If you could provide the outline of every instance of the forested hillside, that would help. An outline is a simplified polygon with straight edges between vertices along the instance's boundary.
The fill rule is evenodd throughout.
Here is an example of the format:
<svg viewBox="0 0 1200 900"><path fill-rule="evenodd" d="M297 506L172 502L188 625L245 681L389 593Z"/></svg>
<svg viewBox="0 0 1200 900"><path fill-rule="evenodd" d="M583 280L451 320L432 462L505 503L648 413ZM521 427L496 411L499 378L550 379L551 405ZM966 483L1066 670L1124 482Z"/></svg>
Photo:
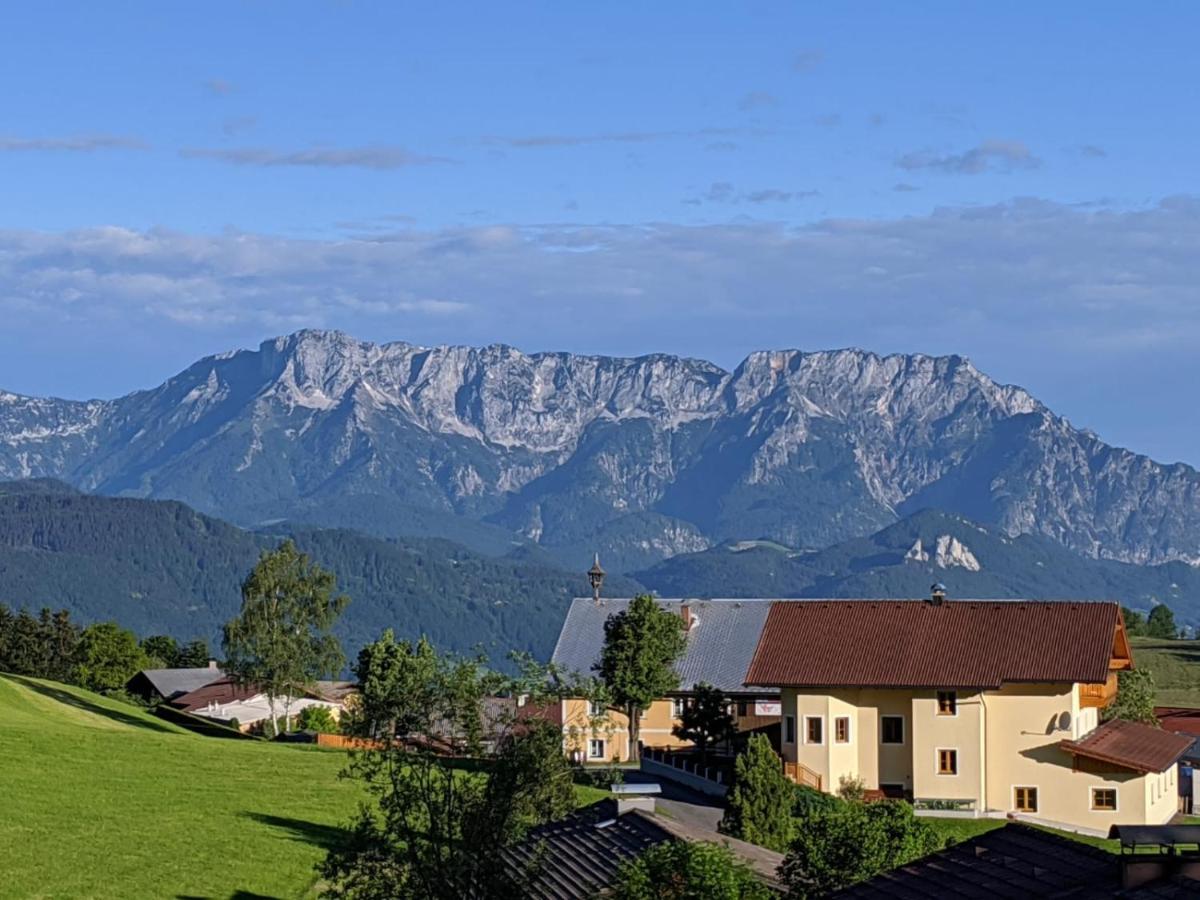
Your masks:
<svg viewBox="0 0 1200 900"><path fill-rule="evenodd" d="M380 540L348 531L275 526L268 532L251 533L198 513L180 503L90 496L53 481L0 483L0 601L16 608L64 607L82 622L113 619L141 634L168 633L182 637L203 636L217 642L220 625L235 613L240 602L239 585L262 550L289 536L321 564L337 573L340 588L353 598L339 628L349 654L388 626L404 637L428 634L438 645L467 651L480 644L497 660L514 648L548 657L570 597L588 592L584 559L577 574L550 567L537 554L519 551L508 557L487 557L443 539ZM628 594L639 589L635 582L615 576L608 582L612 592Z"/></svg>

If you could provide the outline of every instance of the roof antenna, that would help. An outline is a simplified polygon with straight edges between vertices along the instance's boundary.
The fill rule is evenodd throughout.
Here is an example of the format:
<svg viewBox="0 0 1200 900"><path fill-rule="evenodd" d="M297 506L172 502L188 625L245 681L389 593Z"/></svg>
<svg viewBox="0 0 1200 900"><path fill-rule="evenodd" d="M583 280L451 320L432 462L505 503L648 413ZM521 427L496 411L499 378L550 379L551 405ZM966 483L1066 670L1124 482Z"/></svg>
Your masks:
<svg viewBox="0 0 1200 900"><path fill-rule="evenodd" d="M597 607L601 605L601 590L606 573L600 566L598 551L594 557L594 561L593 565L587 574L592 589L594 602Z"/></svg>

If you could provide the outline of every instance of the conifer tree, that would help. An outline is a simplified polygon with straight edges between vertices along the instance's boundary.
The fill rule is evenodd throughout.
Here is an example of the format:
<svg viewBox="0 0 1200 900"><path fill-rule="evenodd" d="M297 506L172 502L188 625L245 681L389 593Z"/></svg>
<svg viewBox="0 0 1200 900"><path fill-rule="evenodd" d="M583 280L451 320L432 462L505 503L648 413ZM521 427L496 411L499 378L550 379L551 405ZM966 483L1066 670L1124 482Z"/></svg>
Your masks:
<svg viewBox="0 0 1200 900"><path fill-rule="evenodd" d="M733 783L728 795L726 812L720 824L720 832L780 852L786 852L792 839L794 827L792 813L795 788L784 774L782 764L765 734L751 735L744 752L736 758Z"/></svg>

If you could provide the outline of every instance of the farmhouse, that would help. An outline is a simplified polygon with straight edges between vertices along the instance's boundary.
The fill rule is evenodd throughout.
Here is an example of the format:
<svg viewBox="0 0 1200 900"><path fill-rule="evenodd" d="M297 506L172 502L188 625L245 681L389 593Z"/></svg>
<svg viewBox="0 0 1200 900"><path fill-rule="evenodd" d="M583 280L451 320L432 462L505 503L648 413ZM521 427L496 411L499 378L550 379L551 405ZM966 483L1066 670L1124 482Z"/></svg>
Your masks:
<svg viewBox="0 0 1200 900"><path fill-rule="evenodd" d="M256 686L238 684L233 678L225 677L213 681L191 692L177 696L168 702L173 708L226 725L235 724L242 731L256 729L273 717L281 717L286 709L292 717L298 716L303 709L313 706L323 706L330 709L336 719L344 708L341 703L326 699L315 691L304 696L291 698L276 697L274 711L266 695Z"/></svg>
<svg viewBox="0 0 1200 900"><path fill-rule="evenodd" d="M126 683L126 690L130 693L152 702L169 701L225 677L225 673L220 669L215 660L202 667L191 667L148 669L139 671Z"/></svg>
<svg viewBox="0 0 1200 900"><path fill-rule="evenodd" d="M745 674L771 605L770 600L673 600L659 600L661 606L680 617L687 632L687 651L676 667L680 680L679 690L653 703L643 714L639 734L642 745L656 747L678 747L685 743L671 733L697 684L706 683L722 690L731 700L736 726L741 732L768 727L779 722L779 689L772 687L756 689L745 686ZM563 727L565 751L578 761L624 761L629 759L628 721L623 711L593 707L584 699L566 699L551 714ZM604 639L604 624L608 617L627 609L630 599L575 598L569 609L552 657L552 663L564 671L590 674L600 657Z"/></svg>
<svg viewBox="0 0 1200 900"><path fill-rule="evenodd" d="M1104 602L950 601L939 591L925 601L814 600L775 603L771 608L744 680L780 688L783 720L782 753L786 771L795 780L832 793L844 779L861 779L869 790L910 798L916 807L932 813L1014 817L1103 835L1114 824L1163 824L1177 813L1178 760L1190 748L1191 739L1148 726L1115 720L1101 724L1099 713L1116 695L1118 672L1133 665L1120 607Z"/></svg>

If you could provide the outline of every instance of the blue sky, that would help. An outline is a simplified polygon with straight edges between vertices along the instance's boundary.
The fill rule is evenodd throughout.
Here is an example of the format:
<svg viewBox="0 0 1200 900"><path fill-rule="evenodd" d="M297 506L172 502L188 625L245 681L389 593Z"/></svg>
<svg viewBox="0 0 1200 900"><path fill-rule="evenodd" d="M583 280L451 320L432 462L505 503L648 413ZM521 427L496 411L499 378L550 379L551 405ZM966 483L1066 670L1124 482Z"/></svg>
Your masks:
<svg viewBox="0 0 1200 900"><path fill-rule="evenodd" d="M30 394L109 396L156 383L199 357L305 326L338 327L364 338L432 343L511 343L523 348L635 354L659 350L706 357L731 367L752 348L858 346L885 352L963 353L1000 380L1021 383L1074 422L1156 458L1199 463L1200 215L1195 157L1200 11L1187 4L640 4L158 3L25 4L6 11L0 55L0 388Z"/></svg>

